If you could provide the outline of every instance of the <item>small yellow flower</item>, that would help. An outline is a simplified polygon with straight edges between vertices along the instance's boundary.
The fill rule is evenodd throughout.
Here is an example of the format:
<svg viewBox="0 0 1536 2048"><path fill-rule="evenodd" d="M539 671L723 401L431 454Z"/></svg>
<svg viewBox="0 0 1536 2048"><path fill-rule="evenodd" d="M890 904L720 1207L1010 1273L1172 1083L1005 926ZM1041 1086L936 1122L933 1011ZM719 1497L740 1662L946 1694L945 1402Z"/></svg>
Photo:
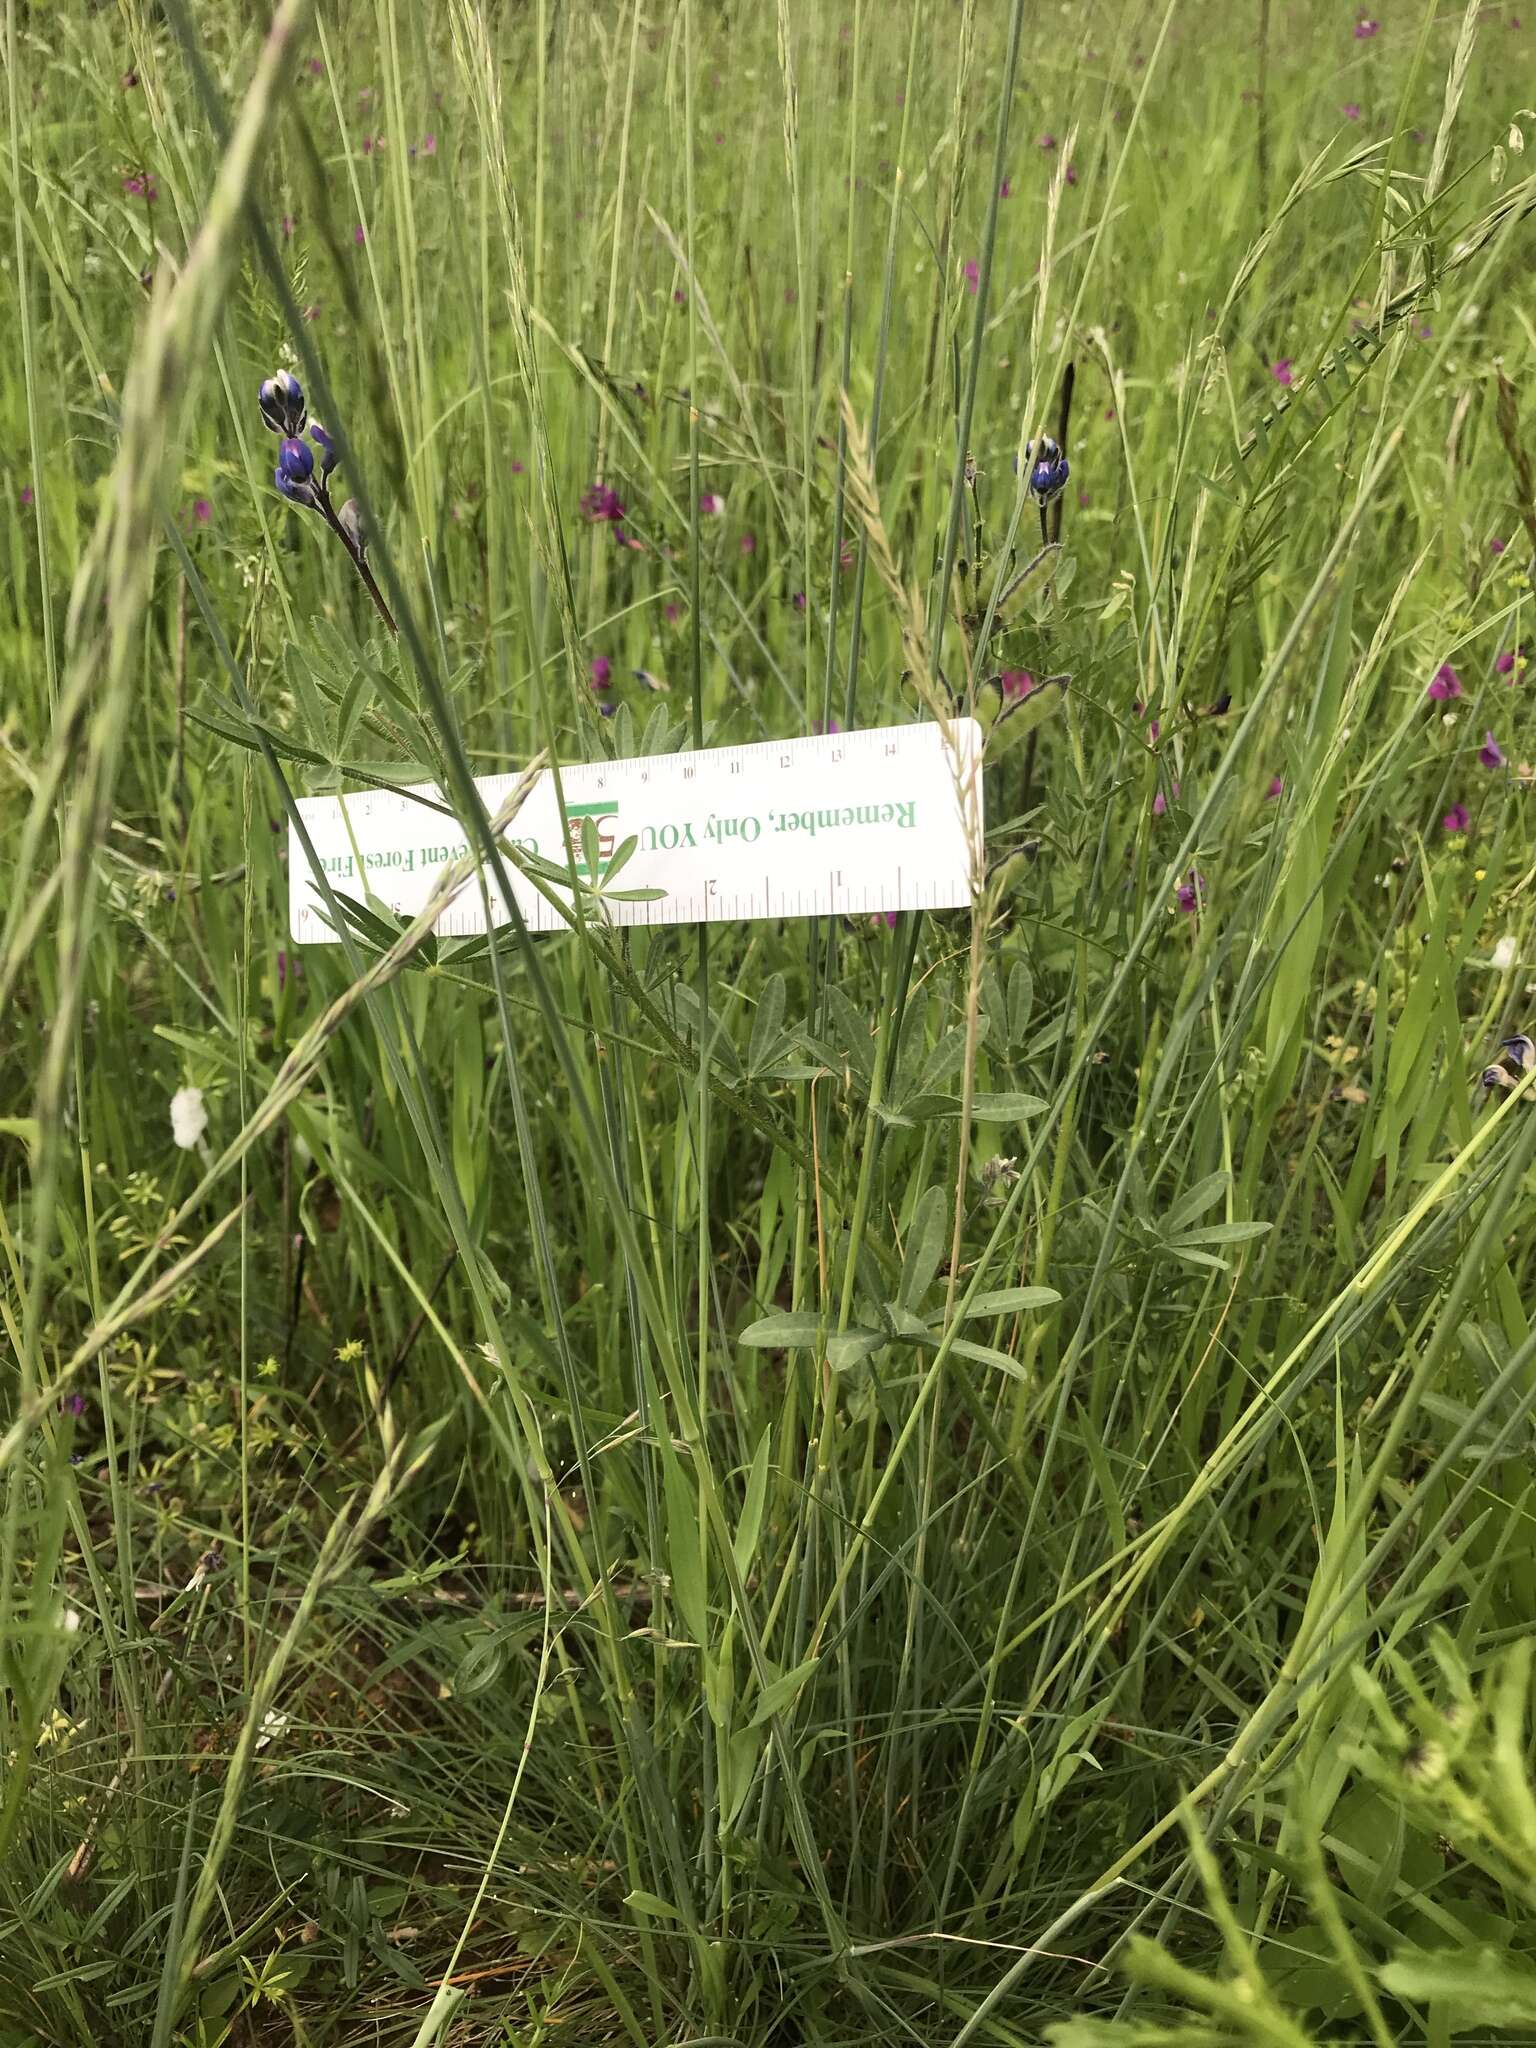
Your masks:
<svg viewBox="0 0 1536 2048"><path fill-rule="evenodd" d="M336 1361L340 1363L348 1363L353 1362L360 1358L363 1354L364 1347L361 1340L350 1340L337 1350L335 1354Z"/></svg>

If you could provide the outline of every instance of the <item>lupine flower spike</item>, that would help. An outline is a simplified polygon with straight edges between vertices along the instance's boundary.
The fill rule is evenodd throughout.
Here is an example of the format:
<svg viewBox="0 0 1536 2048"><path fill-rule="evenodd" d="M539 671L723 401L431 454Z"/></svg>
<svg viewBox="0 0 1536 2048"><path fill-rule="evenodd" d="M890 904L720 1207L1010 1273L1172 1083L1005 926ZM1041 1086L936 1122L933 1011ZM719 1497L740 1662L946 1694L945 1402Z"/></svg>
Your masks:
<svg viewBox="0 0 1536 2048"><path fill-rule="evenodd" d="M337 512L330 500L329 481L341 458L331 432L318 420L310 422L300 381L286 370L280 370L259 385L258 402L265 425L281 437L274 477L275 488L293 505L317 512L340 540L384 622L393 635L397 630L392 614L366 562L366 538L361 515L355 500L348 499ZM302 438L307 423L313 447Z"/></svg>

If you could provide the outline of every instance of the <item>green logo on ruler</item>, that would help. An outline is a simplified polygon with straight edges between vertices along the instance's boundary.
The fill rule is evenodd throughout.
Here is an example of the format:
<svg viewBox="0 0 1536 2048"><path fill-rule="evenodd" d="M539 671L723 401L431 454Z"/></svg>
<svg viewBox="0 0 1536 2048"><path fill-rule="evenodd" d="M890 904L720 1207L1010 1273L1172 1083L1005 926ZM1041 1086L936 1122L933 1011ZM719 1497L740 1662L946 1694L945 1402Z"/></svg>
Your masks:
<svg viewBox="0 0 1536 2048"><path fill-rule="evenodd" d="M600 881L606 874L616 849L616 823L619 805L616 800L566 806L572 851L577 869L589 881Z"/></svg>

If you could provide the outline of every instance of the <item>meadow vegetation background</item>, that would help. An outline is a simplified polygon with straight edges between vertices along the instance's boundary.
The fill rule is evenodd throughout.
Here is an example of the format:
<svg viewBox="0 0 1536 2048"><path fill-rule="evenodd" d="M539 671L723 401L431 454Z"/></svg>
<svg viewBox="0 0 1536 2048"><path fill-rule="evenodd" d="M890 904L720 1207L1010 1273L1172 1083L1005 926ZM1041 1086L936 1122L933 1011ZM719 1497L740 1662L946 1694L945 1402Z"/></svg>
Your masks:
<svg viewBox="0 0 1536 2048"><path fill-rule="evenodd" d="M1331 0L934 0L282 1L282 6L7 4L0 640L0 1486L0 2040L3 2044L816 2044L1451 2043L1536 2036L1532 1227L1532 615L1536 8ZM615 933L590 902L565 936L440 944L359 903L339 945L296 949L286 937L287 823L294 794L434 778L483 850L472 773L931 717L956 706L988 726L988 870L973 913ZM323 519L278 495L257 386L285 367L330 430L396 640ZM1067 444L1069 484L1042 516L1021 457L1043 429Z"/></svg>

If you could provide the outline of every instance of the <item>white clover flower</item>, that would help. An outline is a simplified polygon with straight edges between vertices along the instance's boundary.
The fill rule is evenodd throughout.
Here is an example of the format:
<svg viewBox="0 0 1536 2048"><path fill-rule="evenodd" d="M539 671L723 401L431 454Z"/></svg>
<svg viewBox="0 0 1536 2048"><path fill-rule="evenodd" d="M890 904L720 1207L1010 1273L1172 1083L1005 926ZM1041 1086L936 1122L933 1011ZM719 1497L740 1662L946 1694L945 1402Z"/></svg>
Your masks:
<svg viewBox="0 0 1536 2048"><path fill-rule="evenodd" d="M175 1144L182 1149L193 1149L199 1144L207 1128L208 1116L202 1091L196 1087L184 1086L173 1095L170 1106L172 1133Z"/></svg>

